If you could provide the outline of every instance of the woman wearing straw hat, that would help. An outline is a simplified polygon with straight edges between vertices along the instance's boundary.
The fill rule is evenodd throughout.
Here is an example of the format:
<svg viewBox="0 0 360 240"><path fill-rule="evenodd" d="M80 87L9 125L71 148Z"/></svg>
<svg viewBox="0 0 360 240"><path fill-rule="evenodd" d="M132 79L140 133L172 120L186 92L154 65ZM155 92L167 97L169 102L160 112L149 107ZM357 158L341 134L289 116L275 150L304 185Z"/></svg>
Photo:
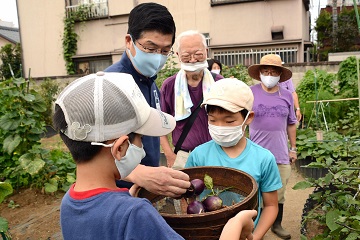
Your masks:
<svg viewBox="0 0 360 240"><path fill-rule="evenodd" d="M262 57L259 64L251 65L248 69L249 75L254 79L261 82L251 87L254 95L254 101L253 110L255 113L254 121L249 125L250 139L261 146L268 149L274 154L282 180L283 187L278 192L278 204L279 210L278 215L271 229L277 236L283 239L290 239L291 235L281 225L283 214L283 208L285 200L284 195L287 183L291 173L291 166L297 158L296 151L296 117L294 111L294 102L293 97L290 91L279 87L278 83L285 81L291 78L292 72L288 69L282 66L282 61L279 55L271 54Z"/></svg>

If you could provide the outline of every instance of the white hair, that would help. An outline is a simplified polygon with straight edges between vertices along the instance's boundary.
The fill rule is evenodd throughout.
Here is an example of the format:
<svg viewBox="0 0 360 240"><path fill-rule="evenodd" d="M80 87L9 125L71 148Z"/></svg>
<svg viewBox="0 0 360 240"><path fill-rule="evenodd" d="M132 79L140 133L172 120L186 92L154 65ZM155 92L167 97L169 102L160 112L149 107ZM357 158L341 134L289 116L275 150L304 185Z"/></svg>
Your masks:
<svg viewBox="0 0 360 240"><path fill-rule="evenodd" d="M206 49L207 47L207 45L205 36L201 33L197 32L199 31L193 30L187 30L189 31L185 31L181 33L180 34L176 39L177 45L177 50L179 53L180 47L180 42L183 37L190 36L196 36L196 35L201 37L202 41L203 44Z"/></svg>

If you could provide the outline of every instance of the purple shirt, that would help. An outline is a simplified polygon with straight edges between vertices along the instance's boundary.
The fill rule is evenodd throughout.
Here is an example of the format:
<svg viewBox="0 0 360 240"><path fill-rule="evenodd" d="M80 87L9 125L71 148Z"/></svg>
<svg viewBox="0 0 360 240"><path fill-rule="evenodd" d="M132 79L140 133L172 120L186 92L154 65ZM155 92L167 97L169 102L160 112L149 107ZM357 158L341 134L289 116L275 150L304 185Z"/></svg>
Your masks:
<svg viewBox="0 0 360 240"><path fill-rule="evenodd" d="M208 118L206 112L204 108L201 108L192 126L181 147L181 149L186 150L192 150L196 147L202 144L211 140L208 128ZM161 88L161 94L160 100L161 110L175 117L175 105L174 86L177 73L165 80ZM202 79L197 87L192 87L188 85L189 92L193 105L191 112L198 106L203 96L202 87ZM189 118L176 122L176 126L172 133L172 143L175 147L186 123ZM220 75L216 75L215 81L224 78Z"/></svg>
<svg viewBox="0 0 360 240"><path fill-rule="evenodd" d="M255 114L254 118L249 127L250 135L250 140L271 151L275 157L278 164L290 164L289 159L288 142L287 127L297 122L294 110L294 103L292 93L286 89L280 88L276 93L268 93L262 89L261 84L258 84L250 87L254 95L254 101L253 110Z"/></svg>
<svg viewBox="0 0 360 240"><path fill-rule="evenodd" d="M296 91L295 90L292 80L292 78L291 78L288 80L283 82L279 82L279 84L278 85L283 88L288 90L292 93Z"/></svg>

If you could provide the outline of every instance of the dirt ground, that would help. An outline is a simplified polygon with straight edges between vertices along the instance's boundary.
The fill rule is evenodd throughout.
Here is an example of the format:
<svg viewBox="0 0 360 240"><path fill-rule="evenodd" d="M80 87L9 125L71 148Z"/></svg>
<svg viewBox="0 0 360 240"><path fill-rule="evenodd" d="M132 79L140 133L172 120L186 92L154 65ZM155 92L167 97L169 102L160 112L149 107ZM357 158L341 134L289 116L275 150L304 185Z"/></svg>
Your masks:
<svg viewBox="0 0 360 240"><path fill-rule="evenodd" d="M47 195L32 189L28 189L17 192L0 205L0 215L9 221L10 232L14 240L58 240L62 239L59 223L60 205L63 194ZM291 234L293 239L300 239L300 223L303 206L308 196L312 191L311 189L301 190L291 190L292 186L298 182L303 180L302 176L294 170L290 179L286 192L286 202L284 206L284 216L283 225ZM275 240L279 239L270 230L263 239L268 240ZM13 205L20 205L13 208L9 207L9 201L14 201Z"/></svg>

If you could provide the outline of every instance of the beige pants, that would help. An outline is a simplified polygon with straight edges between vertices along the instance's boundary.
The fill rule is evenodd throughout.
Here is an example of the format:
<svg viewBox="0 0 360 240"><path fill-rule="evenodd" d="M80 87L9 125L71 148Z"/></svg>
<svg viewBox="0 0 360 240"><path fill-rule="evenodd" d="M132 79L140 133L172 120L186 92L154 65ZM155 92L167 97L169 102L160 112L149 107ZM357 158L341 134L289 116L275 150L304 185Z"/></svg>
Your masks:
<svg viewBox="0 0 360 240"><path fill-rule="evenodd" d="M190 153L188 152L184 152L186 151L179 150L177 153L177 155L174 163L172 167L174 169L179 170L177 169L182 169L184 168Z"/></svg>
<svg viewBox="0 0 360 240"><path fill-rule="evenodd" d="M279 204L283 204L285 201L285 192L286 186L290 177L291 173L291 165L281 164L277 164L280 174L283 187L277 191L278 193L278 200Z"/></svg>

